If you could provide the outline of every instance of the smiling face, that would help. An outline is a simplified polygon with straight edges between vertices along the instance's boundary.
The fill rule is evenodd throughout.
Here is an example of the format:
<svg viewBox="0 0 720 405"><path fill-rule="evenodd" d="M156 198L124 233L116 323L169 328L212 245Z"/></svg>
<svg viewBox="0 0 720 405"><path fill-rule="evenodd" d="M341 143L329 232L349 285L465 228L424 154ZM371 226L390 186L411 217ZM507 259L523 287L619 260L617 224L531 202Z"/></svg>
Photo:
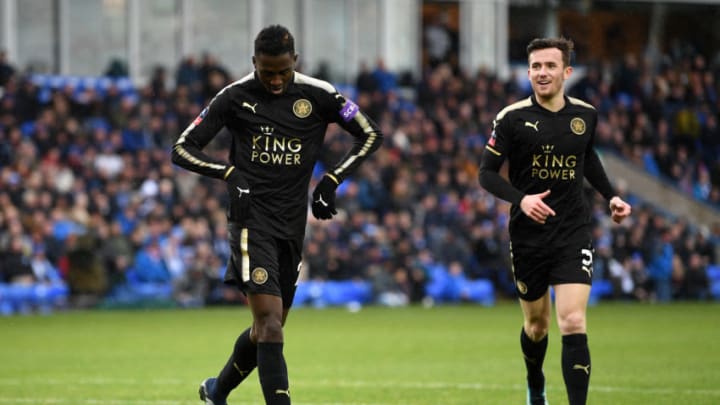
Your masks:
<svg viewBox="0 0 720 405"><path fill-rule="evenodd" d="M562 51L557 48L546 48L534 50L530 53L529 58L528 76L534 93L539 102L550 102L558 98L562 98L564 94L564 81L568 78L572 71L572 67L566 66L563 62L563 58Z"/></svg>
<svg viewBox="0 0 720 405"><path fill-rule="evenodd" d="M297 55L288 52L277 55L270 55L261 53L253 57L253 63L257 76L266 89L271 93L275 95L280 95L285 92L289 84L293 79L295 63L297 59Z"/></svg>

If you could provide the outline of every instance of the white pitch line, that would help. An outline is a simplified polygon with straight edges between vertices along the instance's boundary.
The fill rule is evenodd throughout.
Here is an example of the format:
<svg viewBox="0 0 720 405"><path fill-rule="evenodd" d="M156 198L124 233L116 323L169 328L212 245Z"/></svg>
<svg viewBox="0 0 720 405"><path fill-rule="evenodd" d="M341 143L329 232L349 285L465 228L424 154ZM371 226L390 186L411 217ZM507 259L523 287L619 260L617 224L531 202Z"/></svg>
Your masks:
<svg viewBox="0 0 720 405"><path fill-rule="evenodd" d="M428 382L383 382L335 380L296 380L291 378L291 385L298 387L333 387L356 388L380 388L438 390L446 390L450 389L480 391L523 391L526 386L519 384L503 384ZM116 399L86 399L82 400L57 398L8 398L0 395L0 404L12 403L23 404L66 404L70 403L92 405L96 404L123 405L178 405L178 401L160 400L135 400L131 401ZM591 384L590 391L610 393L631 393L643 395L658 395L679 394L687 396L720 397L720 388L716 389L665 388L655 387L646 388L625 386L599 386ZM144 380L128 378L84 378L71 380L73 385L127 385L131 386L140 385L146 386L151 385L187 385L187 381L178 379L162 379ZM50 379L35 377L28 378L0 378L0 386L31 384L44 385L68 385L68 379ZM391 405L382 403L346 402L341 403L335 402L309 403L302 402L297 405ZM564 387L548 385L548 391L564 391ZM193 404L197 401L181 402L181 404Z"/></svg>
<svg viewBox="0 0 720 405"><path fill-rule="evenodd" d="M176 405L197 404L197 400L178 401L162 400L131 400L109 399L86 399L82 400L72 399L72 400L56 398L6 398L0 397L0 404L30 404L37 405L41 404L52 405L72 404L85 405ZM395 405L391 403L385 403L375 402L371 403L357 402L293 402L298 405ZM258 402L243 402L233 401L233 404L242 405L254 405Z"/></svg>
<svg viewBox="0 0 720 405"><path fill-rule="evenodd" d="M98 405L102 404L115 405L170 405L189 404L190 401L178 403L177 401L161 400L131 400L109 399L72 399L50 398L29 398L25 397L21 398L8 398L0 397L0 403L21 404L46 404L50 405L57 404L75 404ZM193 403L197 403L197 401L193 401Z"/></svg>
<svg viewBox="0 0 720 405"><path fill-rule="evenodd" d="M293 381L294 384L302 384L302 386L317 386L366 387L401 388L424 389L438 389L442 390L451 389L456 389L486 391L490 390L503 391L508 391L525 390L525 386L518 384L509 384L505 385L495 384L471 383L457 383L435 382L426 383L418 382L414 383L398 382L339 381L329 380L318 380L310 382L301 382ZM590 391L606 392L621 392L645 394L680 394L689 395L720 396L720 389L699 389L655 388L647 388L620 386L596 386L591 383L590 387ZM550 385L547 389L552 390L564 391L566 388L558 386L555 390Z"/></svg>

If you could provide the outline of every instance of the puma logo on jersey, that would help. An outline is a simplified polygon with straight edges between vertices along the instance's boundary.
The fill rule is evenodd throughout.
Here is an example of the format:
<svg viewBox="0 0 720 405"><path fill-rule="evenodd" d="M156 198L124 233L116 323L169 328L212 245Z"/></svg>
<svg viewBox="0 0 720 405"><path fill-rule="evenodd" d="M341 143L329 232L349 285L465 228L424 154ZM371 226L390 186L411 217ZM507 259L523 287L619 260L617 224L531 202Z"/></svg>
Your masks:
<svg viewBox="0 0 720 405"><path fill-rule="evenodd" d="M585 371L588 376L589 374L590 370L590 365L585 366L578 364L573 365L573 367L574 370L581 370Z"/></svg>
<svg viewBox="0 0 720 405"><path fill-rule="evenodd" d="M250 194L250 189L248 188L243 189L243 188L238 187L236 187L239 192L239 198L242 198L243 193Z"/></svg>
<svg viewBox="0 0 720 405"><path fill-rule="evenodd" d="M314 202L322 204L324 207L328 207L328 205L323 199L321 194L318 199Z"/></svg>
<svg viewBox="0 0 720 405"><path fill-rule="evenodd" d="M243 102L242 105L243 108L246 108L252 111L254 115L255 113L256 115L256 107L258 103L256 103L252 105L247 102Z"/></svg>
<svg viewBox="0 0 720 405"><path fill-rule="evenodd" d="M588 274L589 278L592 278L592 268L586 266L582 266L581 269L581 270L586 272Z"/></svg>
<svg viewBox="0 0 720 405"><path fill-rule="evenodd" d="M534 123L528 122L526 121L524 125L527 127L531 127L531 128L535 129L536 132L539 132L538 125L539 125L539 121L537 121Z"/></svg>
<svg viewBox="0 0 720 405"><path fill-rule="evenodd" d="M276 389L275 394L282 394L287 395L288 399L290 396L289 389L285 390L280 389Z"/></svg>

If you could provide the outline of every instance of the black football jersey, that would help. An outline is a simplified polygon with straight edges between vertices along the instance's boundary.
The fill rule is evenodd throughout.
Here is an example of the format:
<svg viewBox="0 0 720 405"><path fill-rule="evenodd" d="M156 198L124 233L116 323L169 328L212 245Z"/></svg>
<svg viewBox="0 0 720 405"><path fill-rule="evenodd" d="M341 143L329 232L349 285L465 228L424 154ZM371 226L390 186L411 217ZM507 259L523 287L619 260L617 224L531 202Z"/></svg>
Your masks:
<svg viewBox="0 0 720 405"><path fill-rule="evenodd" d="M509 231L514 245L541 246L551 244L559 245L589 240L589 228L590 218L589 207L583 191L585 178L608 199L612 197L613 192L593 145L597 116L596 108L578 99L566 97L565 107L555 113L545 109L532 96L508 106L499 113L494 121L492 134L483 153L481 170L498 172L502 163L508 159L509 190L504 190L506 198L512 203ZM538 224L524 214L518 205L524 195L541 193L547 190L552 191L543 201L556 212L556 216L548 217L545 224ZM497 190L488 190L497 195Z"/></svg>
<svg viewBox="0 0 720 405"><path fill-rule="evenodd" d="M381 145L382 136L376 124L360 111L355 103L342 96L330 83L295 72L293 80L282 95L274 95L267 91L253 73L225 87L184 131L173 147L173 161L184 168L206 176L222 179L230 166L234 166L248 182L251 190L251 204L249 218L245 221L248 228L263 230L279 237L290 238L303 235L307 218L308 188L314 166L321 151L327 127L331 123L337 123L355 138L352 149L329 172L340 182ZM201 151L224 126L231 134L228 161L217 160Z"/></svg>

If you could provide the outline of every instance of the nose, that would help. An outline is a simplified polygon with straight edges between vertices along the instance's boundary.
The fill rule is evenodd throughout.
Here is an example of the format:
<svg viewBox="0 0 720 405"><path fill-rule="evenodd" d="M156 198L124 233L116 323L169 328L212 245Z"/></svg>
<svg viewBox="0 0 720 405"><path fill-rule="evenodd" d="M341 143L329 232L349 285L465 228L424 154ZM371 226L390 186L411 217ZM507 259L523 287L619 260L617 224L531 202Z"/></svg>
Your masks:
<svg viewBox="0 0 720 405"><path fill-rule="evenodd" d="M276 86L281 85L283 81L281 75L273 75L270 81L271 85Z"/></svg>

